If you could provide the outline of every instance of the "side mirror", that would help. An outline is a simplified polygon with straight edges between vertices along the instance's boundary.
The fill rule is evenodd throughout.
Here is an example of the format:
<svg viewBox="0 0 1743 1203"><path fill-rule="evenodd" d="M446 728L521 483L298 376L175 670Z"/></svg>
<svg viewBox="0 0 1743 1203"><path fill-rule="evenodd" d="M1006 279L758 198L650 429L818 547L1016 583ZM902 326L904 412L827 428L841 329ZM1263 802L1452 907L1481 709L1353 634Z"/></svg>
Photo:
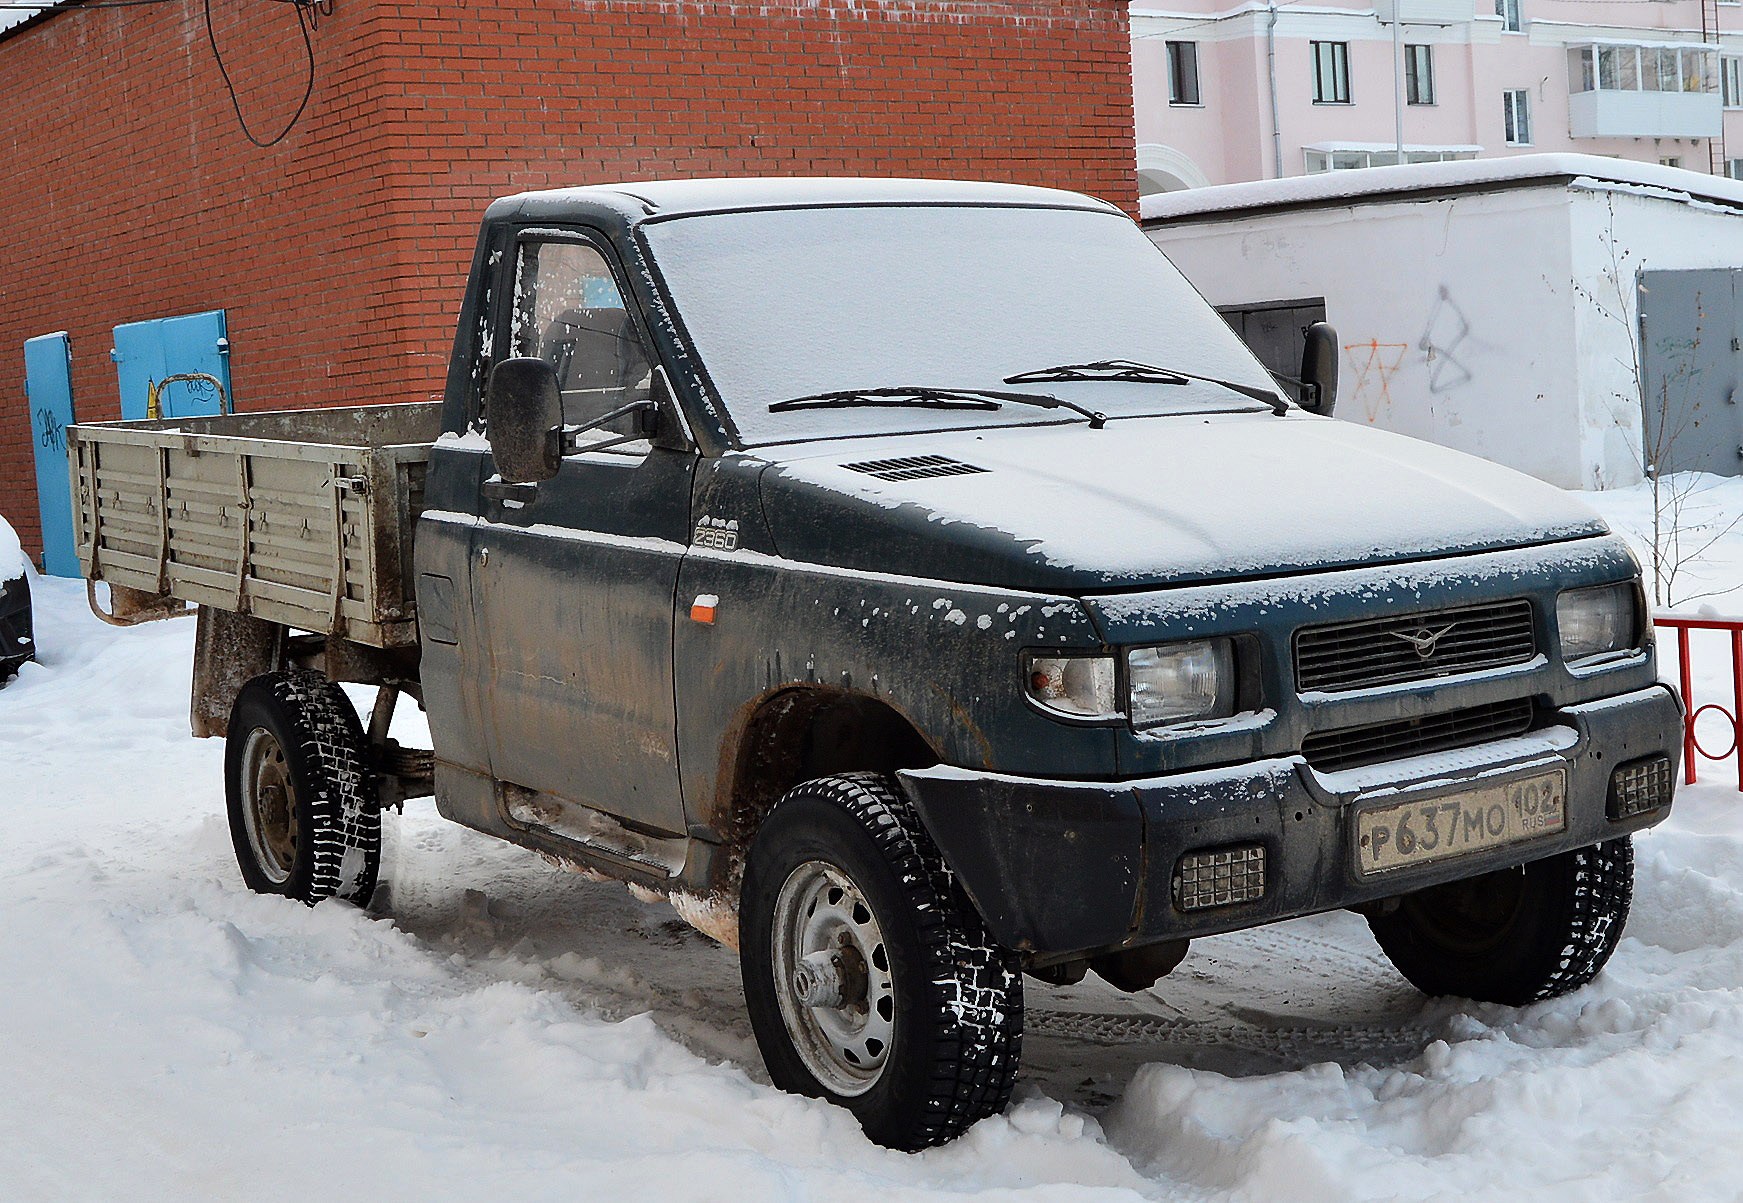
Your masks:
<svg viewBox="0 0 1743 1203"><path fill-rule="evenodd" d="M1303 387L1302 408L1327 417L1331 416L1336 400L1339 371L1338 361L1339 345L1335 328L1322 321L1311 324L1306 328L1300 376Z"/></svg>
<svg viewBox="0 0 1743 1203"><path fill-rule="evenodd" d="M494 365L487 380L484 397L486 426L496 467L504 482L535 483L551 479L558 473L560 444L553 435L562 425L561 394L554 366L542 358L522 357L503 360Z"/></svg>

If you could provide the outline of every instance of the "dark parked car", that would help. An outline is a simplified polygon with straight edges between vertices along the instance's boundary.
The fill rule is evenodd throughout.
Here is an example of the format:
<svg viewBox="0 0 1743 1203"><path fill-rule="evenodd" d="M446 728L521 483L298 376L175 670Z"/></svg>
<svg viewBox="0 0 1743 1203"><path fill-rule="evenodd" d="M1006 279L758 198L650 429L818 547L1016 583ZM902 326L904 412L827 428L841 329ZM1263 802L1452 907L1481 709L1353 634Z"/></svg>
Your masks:
<svg viewBox="0 0 1743 1203"><path fill-rule="evenodd" d="M21 554L12 563L10 553L17 545L16 536L4 519L0 517L0 683L9 680L23 663L34 658L35 652L31 598L27 571Z"/></svg>

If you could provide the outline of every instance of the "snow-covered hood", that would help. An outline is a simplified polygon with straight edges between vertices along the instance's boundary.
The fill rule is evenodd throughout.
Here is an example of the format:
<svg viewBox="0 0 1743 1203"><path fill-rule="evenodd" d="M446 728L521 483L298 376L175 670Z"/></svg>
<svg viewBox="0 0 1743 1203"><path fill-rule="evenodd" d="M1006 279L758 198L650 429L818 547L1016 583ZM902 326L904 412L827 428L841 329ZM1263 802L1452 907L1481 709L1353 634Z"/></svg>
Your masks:
<svg viewBox="0 0 1743 1203"><path fill-rule="evenodd" d="M1068 593L1276 575L1493 550L1602 534L1607 529L1595 513L1560 490L1475 457L1363 426L1293 412L1286 418L1252 413L1117 420L1098 431L1083 425L1011 428L808 444L781 457L761 476L764 511L781 555L809 562L1043 592ZM954 461L932 465L897 462L925 456Z"/></svg>

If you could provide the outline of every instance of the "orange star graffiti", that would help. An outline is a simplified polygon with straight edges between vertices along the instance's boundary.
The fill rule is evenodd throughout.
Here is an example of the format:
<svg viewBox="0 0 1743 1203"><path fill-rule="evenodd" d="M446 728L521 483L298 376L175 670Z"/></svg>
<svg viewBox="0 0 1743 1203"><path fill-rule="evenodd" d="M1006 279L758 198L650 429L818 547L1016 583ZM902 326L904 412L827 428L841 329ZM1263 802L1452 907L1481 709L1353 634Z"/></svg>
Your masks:
<svg viewBox="0 0 1743 1203"><path fill-rule="evenodd" d="M1401 366L1409 347L1408 343L1381 343L1375 340L1344 345L1343 349L1355 374L1352 390L1353 398L1361 404L1369 422L1373 423L1392 406L1389 384Z"/></svg>

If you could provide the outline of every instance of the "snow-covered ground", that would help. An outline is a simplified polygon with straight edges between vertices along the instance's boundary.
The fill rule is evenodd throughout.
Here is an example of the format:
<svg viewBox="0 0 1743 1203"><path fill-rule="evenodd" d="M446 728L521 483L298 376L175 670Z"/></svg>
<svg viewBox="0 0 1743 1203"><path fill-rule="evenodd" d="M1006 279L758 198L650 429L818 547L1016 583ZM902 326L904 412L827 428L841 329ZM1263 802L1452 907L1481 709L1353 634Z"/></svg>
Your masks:
<svg viewBox="0 0 1743 1203"><path fill-rule="evenodd" d="M87 615L79 583L35 579L40 665L27 665L0 702L0 1200L368 1199L1033 1200L1248 1198L1736 1199L1743 1190L1743 802L1731 766L1706 764L1667 824L1639 838L1635 914L1607 973L1573 997L1521 1011L1419 999L1386 965L1356 916L1332 915L1199 943L1176 973L1139 997L1095 985L1030 989L1030 1034L1017 1103L949 1148L905 1156L869 1146L846 1113L769 1088L743 1018L735 959L651 905L440 821L425 802L390 823L391 905L378 917L335 903L314 909L246 893L235 872L223 815L219 744L186 736L191 629L184 621L116 631ZM1715 611L1743 611L1743 532L1731 532L1698 569ZM1634 490L1594 498L1619 529L1638 530L1651 513ZM1743 514L1743 480L1707 494L1716 514ZM1723 698L1722 663L1710 655L1697 686Z"/></svg>

